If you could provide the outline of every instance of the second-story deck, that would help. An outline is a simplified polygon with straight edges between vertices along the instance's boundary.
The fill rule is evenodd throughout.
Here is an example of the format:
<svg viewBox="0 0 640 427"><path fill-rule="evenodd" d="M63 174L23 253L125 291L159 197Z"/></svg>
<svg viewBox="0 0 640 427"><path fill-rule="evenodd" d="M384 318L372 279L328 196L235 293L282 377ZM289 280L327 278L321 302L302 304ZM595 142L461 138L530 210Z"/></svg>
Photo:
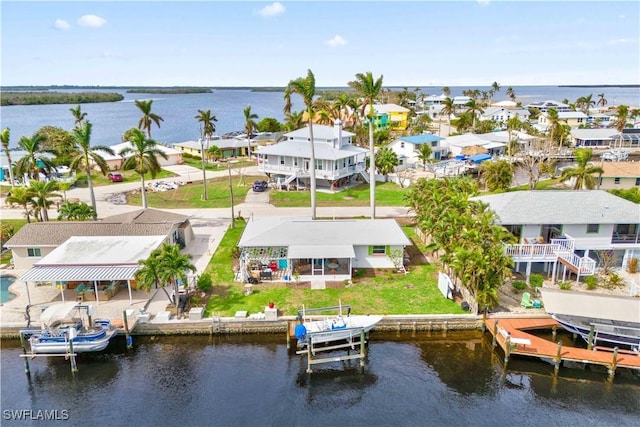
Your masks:
<svg viewBox="0 0 640 427"><path fill-rule="evenodd" d="M574 253L574 239L567 235L564 239L551 239L551 243L547 244L517 244L505 245L505 253L513 258L514 262L554 262L559 261L581 276L595 274L597 264L595 260L587 256L581 257Z"/></svg>
<svg viewBox="0 0 640 427"><path fill-rule="evenodd" d="M296 177L299 178L308 178L310 175L310 170L299 166L289 166L277 164L272 164L265 162L259 162L258 169L261 172L272 174L277 174ZM354 165L350 165L346 167L335 169L315 169L315 175L318 179L335 180L349 176L366 170L364 161Z"/></svg>

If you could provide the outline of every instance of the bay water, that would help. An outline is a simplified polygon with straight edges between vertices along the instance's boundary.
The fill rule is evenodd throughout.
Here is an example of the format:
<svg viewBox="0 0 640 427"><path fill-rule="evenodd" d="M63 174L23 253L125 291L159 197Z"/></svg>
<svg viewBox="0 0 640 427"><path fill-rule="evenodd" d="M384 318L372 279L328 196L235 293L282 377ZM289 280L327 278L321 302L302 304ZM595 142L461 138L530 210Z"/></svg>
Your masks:
<svg viewBox="0 0 640 427"><path fill-rule="evenodd" d="M134 337L134 349L126 350L123 337L117 337L104 353L80 355L78 359L79 373L71 374L69 362L60 357L30 360L31 374L26 376L18 342L3 341L0 359L2 371L1 386L2 425L145 426L464 426L534 425L539 426L632 426L640 419L640 376L620 369L612 382L607 381L606 370L561 368L559 377L554 379L552 365L535 359L511 358L507 370L503 369L502 354L493 350L489 336L476 331L451 333L372 334L365 366L361 368L358 361L333 362L314 366L312 375L306 373L306 358L286 349L285 337L272 335L224 336ZM32 417L44 411L55 411L62 419L47 422L16 420L14 414L22 409Z"/></svg>

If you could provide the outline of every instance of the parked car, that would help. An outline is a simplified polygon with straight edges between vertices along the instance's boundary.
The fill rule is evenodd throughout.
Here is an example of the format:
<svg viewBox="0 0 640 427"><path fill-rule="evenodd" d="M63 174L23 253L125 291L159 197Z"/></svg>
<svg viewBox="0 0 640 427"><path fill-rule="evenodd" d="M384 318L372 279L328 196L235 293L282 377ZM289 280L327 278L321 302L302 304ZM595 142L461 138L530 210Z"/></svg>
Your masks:
<svg viewBox="0 0 640 427"><path fill-rule="evenodd" d="M108 174L108 179L112 182L122 182L123 178L121 174L116 172L113 172Z"/></svg>
<svg viewBox="0 0 640 427"><path fill-rule="evenodd" d="M262 192L268 189L268 185L267 181L262 180L258 180L253 183L253 187L252 188L254 192Z"/></svg>

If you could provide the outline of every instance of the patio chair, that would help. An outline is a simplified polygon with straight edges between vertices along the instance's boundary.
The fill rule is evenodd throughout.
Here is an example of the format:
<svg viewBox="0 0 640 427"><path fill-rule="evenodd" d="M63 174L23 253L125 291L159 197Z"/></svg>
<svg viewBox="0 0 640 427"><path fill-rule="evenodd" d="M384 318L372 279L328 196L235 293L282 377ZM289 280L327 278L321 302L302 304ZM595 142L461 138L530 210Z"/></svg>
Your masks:
<svg viewBox="0 0 640 427"><path fill-rule="evenodd" d="M530 293L526 292L524 292L522 296L522 297L520 305L525 308L533 308L534 305L532 301L531 302L531 297Z"/></svg>

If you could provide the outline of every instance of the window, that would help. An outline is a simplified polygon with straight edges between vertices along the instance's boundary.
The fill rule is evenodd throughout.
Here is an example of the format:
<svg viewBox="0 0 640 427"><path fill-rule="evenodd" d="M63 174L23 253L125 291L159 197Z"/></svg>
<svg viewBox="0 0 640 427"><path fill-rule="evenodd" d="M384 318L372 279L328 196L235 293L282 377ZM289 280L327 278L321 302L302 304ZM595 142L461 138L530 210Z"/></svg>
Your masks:
<svg viewBox="0 0 640 427"><path fill-rule="evenodd" d="M298 167L298 159L297 157L293 159L293 161L294 167Z"/></svg>
<svg viewBox="0 0 640 427"><path fill-rule="evenodd" d="M285 163L285 158L284 156L280 156L279 159L279 161L280 165L284 165Z"/></svg>
<svg viewBox="0 0 640 427"><path fill-rule="evenodd" d="M587 224L587 229L586 231L588 234L597 233L599 232L599 224Z"/></svg>
<svg viewBox="0 0 640 427"><path fill-rule="evenodd" d="M405 143L401 141L400 144L400 148L405 148Z"/></svg>
<svg viewBox="0 0 640 427"><path fill-rule="evenodd" d="M316 170L323 170L323 161L320 159L316 159Z"/></svg>
<svg viewBox="0 0 640 427"><path fill-rule="evenodd" d="M386 246L379 245L377 246L373 246L371 247L371 251L372 255L382 255L386 254Z"/></svg>
<svg viewBox="0 0 640 427"><path fill-rule="evenodd" d="M636 178L635 182L635 186L640 186L640 178Z"/></svg>
<svg viewBox="0 0 640 427"><path fill-rule="evenodd" d="M619 184L621 183L621 179L620 177L616 177L615 179L614 177L614 184Z"/></svg>
<svg viewBox="0 0 640 427"><path fill-rule="evenodd" d="M30 257L41 257L41 249L39 248L27 248L27 256Z"/></svg>

